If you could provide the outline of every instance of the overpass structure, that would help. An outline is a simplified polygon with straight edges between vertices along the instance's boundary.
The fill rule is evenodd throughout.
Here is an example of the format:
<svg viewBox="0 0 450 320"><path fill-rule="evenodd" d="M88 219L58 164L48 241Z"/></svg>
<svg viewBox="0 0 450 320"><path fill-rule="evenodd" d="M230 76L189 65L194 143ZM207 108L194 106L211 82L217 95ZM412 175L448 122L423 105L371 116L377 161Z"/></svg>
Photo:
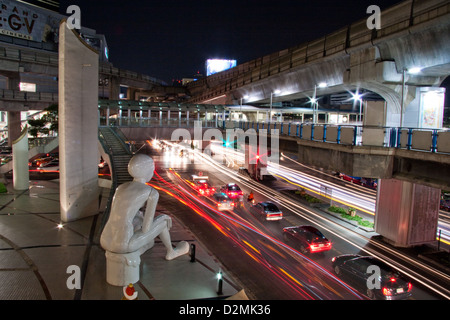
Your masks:
<svg viewBox="0 0 450 320"><path fill-rule="evenodd" d="M444 0L430 0L418 1L408 0L381 12L381 29L367 29L366 20L361 20L319 39L284 50L241 64L236 67L187 84L191 97L187 102L194 103L237 104L240 100L246 104L288 102L304 99L326 97L332 94L363 91L374 93L380 96L386 103L368 110L363 110L364 115L370 111L371 115L365 118L368 125L401 126L420 122L418 118L417 100L426 90L442 94L441 83L450 73L450 4ZM357 96L358 100L367 100L362 96ZM382 114L376 117L376 113Z"/></svg>
<svg viewBox="0 0 450 320"><path fill-rule="evenodd" d="M406 130L416 129L416 144L423 137L426 146L426 135L431 134L436 140L437 132L425 133L419 131L425 128L442 129L445 89L440 87L442 83L450 74L450 3L445 0L428 0L420 1L408 0L381 12L381 29L369 29L364 19L319 39L254 60L187 85L191 95L190 103L255 104L270 105L269 115L265 120L268 126L273 122L273 103L307 100L315 111L320 109L319 104L334 94L350 92L360 109L359 120L370 144L385 142L385 128L396 128L396 133L403 133L395 143L405 144L413 135L404 134ZM406 173L414 172L423 176L439 175L439 171L431 173L433 166L441 168L441 183L449 178L449 156L408 150L399 152L375 146L344 146L337 144L326 143L325 127L315 127L319 119L314 115L312 125L308 129L309 141L298 140L296 146L291 141L285 144L296 150L301 162L328 168L344 168L356 174L362 167L367 176L380 176L377 195L376 231L399 247L435 241L440 195L440 184L431 186L423 179L414 182L403 180ZM382 103L370 103L360 92L376 94L381 97ZM336 138L340 129L332 129Z"/></svg>
<svg viewBox="0 0 450 320"><path fill-rule="evenodd" d="M186 88L171 88L153 78L118 69L107 63L99 63L99 96L110 100L100 100L98 106L99 126L118 126L127 131L129 139L170 134L184 122L187 127L195 125L193 120L202 120L209 124L204 129L213 128L250 130L250 125L260 136L263 131L274 135L279 130L280 151L292 152L306 164L380 179L377 204L376 231L398 246L407 246L434 241L438 216L440 187L446 187L449 164L447 131L441 129L442 120L439 116L444 89L438 87L450 72L450 4L443 0L407 1L382 12L382 29L368 31L365 19L320 39L255 60L195 82L190 82ZM34 48L24 45L4 44L0 51L0 72L6 83L0 105L12 118L22 110L41 107L56 100L57 92L41 90L35 93L18 91L19 81L36 75L57 76L59 67L57 53ZM360 104L358 123L352 125L319 123L317 115L327 96L353 93ZM281 102L295 102L313 97L312 124L284 123L282 116L278 115L279 124L273 121L273 111L280 113L281 109L272 106ZM161 91L165 97L185 96L186 89L191 96L187 103L150 103L117 100L122 86L126 88L129 100L140 100L141 96L157 98L155 93ZM239 120L244 112L251 121L233 122L235 112ZM428 168L440 168L441 176L431 173ZM348 113L358 117L358 111L353 108ZM269 113L269 117L261 121L260 115ZM436 106L428 109L427 100ZM251 109L248 104L259 105L256 109ZM151 135L147 134L150 126L153 130ZM51 88L56 79L46 87ZM364 91L365 96L357 95Z"/></svg>

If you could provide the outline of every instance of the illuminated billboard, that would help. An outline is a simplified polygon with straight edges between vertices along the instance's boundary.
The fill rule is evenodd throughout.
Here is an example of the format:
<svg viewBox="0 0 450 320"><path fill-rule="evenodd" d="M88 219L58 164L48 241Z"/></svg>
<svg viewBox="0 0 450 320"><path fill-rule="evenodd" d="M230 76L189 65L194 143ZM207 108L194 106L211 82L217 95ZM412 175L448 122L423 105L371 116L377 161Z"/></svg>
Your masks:
<svg viewBox="0 0 450 320"><path fill-rule="evenodd" d="M65 17L59 14L20 2L11 0L0 0L0 34L16 38L39 42L50 42L57 43L59 26L61 19Z"/></svg>
<svg viewBox="0 0 450 320"><path fill-rule="evenodd" d="M216 59L208 59L206 63L206 72L207 76L235 67L236 67L237 63L237 61L236 60Z"/></svg>

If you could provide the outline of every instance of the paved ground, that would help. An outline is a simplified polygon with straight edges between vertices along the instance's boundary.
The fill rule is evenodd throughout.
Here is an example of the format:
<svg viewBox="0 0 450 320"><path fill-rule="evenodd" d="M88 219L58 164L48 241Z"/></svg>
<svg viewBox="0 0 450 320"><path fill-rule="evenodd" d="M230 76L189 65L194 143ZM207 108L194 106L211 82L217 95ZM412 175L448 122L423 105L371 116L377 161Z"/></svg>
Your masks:
<svg viewBox="0 0 450 320"><path fill-rule="evenodd" d="M0 300L121 300L123 296L123 288L110 285L106 282L106 266L105 253L99 244L102 213L91 217L64 224L62 228L57 228L60 223L59 204L59 180L30 182L30 189L25 191L14 191L11 184L7 185L8 192L0 194ZM135 284L139 300L168 300L221 299L235 294L241 290L228 276L223 269L224 279L221 296L217 293L218 289L217 272L222 269L219 263L191 233L165 209L158 205L157 211L172 216L173 224L171 235L174 244L184 239L195 246L195 262L191 262L191 258L188 254L171 261L165 261L165 247L157 240L154 247L141 256L141 271L140 281ZM73 271L67 271L70 266L80 270L81 289L70 289L67 284L76 284ZM107 196L106 191L100 205L100 211L104 206Z"/></svg>

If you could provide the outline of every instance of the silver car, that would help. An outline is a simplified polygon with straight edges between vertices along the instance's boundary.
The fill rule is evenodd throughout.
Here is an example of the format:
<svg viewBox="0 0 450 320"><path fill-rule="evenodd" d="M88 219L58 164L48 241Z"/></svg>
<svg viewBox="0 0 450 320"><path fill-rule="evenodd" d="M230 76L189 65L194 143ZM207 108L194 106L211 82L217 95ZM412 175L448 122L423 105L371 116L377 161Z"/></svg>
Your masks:
<svg viewBox="0 0 450 320"><path fill-rule="evenodd" d="M281 220L283 218L283 214L282 212L274 203L270 202L262 202L258 203L252 207L252 211L264 220L271 221Z"/></svg>
<svg viewBox="0 0 450 320"><path fill-rule="evenodd" d="M234 209L234 204L233 200L228 197L225 193L221 192L219 193L215 193L214 196L214 200L219 211L232 210Z"/></svg>

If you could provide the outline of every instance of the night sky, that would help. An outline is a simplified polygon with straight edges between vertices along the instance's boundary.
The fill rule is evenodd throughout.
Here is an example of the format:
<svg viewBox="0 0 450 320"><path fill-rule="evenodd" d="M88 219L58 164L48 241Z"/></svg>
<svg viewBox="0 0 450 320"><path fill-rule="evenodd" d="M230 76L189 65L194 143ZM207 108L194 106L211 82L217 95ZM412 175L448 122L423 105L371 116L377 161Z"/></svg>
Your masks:
<svg viewBox="0 0 450 320"><path fill-rule="evenodd" d="M210 58L219 58L236 59L238 64L319 38L359 20L370 17L366 12L368 5L377 4L382 10L402 1L394 0L343 0L272 0L228 1L206 0L187 1L175 0L136 0L122 1L100 0L60 0L61 13L65 13L67 7L73 3L81 8L81 22L83 26L94 29L100 34L104 34L109 47L110 59L114 66L145 74L165 81L171 85L173 79L191 77L198 72L205 73L205 61Z"/></svg>

